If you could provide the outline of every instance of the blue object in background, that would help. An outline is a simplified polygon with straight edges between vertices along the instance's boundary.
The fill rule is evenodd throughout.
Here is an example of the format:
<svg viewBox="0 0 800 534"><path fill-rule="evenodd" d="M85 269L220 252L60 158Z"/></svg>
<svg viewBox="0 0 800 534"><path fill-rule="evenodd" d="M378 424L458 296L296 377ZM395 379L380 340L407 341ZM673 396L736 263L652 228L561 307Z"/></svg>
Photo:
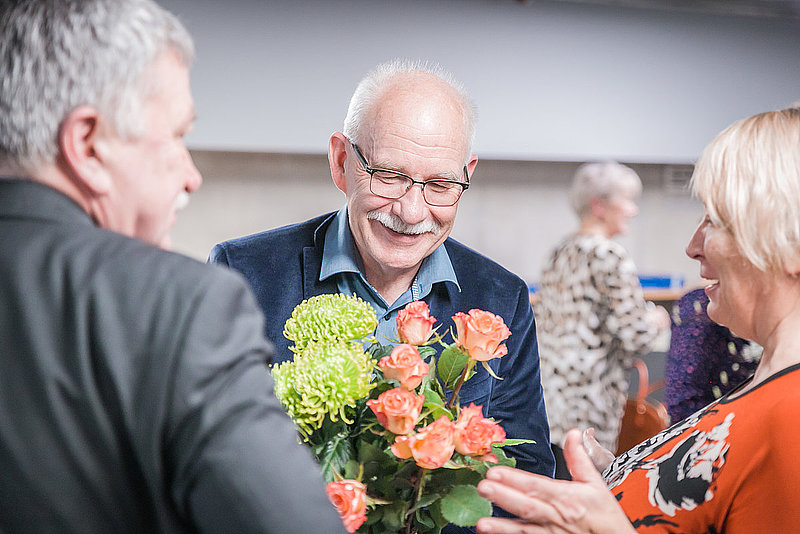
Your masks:
<svg viewBox="0 0 800 534"><path fill-rule="evenodd" d="M671 289L675 290L683 288L685 283L685 277L676 275L672 276L666 275L640 275L638 278L643 289ZM536 293L538 290L538 283L529 283L528 288L530 293Z"/></svg>
<svg viewBox="0 0 800 534"><path fill-rule="evenodd" d="M640 283L643 288L658 289L680 289L684 286L685 280L683 276L653 275L648 276L640 275L639 277Z"/></svg>

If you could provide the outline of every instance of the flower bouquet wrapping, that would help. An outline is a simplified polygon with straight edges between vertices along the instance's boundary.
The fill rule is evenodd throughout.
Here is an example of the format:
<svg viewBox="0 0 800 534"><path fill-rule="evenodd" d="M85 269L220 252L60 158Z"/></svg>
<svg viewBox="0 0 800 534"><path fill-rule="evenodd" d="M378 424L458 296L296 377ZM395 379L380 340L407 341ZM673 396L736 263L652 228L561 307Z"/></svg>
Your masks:
<svg viewBox="0 0 800 534"><path fill-rule="evenodd" d="M452 316L456 328L447 330L454 341L447 345L424 301L412 302L397 314L397 344L381 345L372 337L378 321L371 306L357 297L337 294L313 297L298 305L285 325L284 334L293 344L294 359L272 367L276 392L321 466L327 492L348 531L374 534L401 533L438 533L448 523L464 526L474 525L480 517L491 515L491 504L477 494L476 486L492 464L515 465L502 451L504 446L531 442L527 440L507 440L501 425L484 417L480 406L459 407L458 392L480 363L498 380L486 362L508 353L504 341L511 334L501 317L478 309Z"/></svg>

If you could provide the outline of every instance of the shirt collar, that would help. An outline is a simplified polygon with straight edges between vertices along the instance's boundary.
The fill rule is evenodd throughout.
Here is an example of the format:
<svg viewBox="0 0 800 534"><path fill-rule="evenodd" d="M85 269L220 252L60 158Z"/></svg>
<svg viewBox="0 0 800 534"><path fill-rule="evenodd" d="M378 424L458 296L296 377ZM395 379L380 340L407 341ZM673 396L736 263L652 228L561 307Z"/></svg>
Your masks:
<svg viewBox="0 0 800 534"><path fill-rule="evenodd" d="M322 281L338 273L358 273L366 284L361 262L348 222L346 206L343 206L337 213L325 233L321 270L319 280ZM434 283L451 281L460 290L457 278L448 254L444 246L440 245L434 252L424 259L414 281L421 298L429 294Z"/></svg>

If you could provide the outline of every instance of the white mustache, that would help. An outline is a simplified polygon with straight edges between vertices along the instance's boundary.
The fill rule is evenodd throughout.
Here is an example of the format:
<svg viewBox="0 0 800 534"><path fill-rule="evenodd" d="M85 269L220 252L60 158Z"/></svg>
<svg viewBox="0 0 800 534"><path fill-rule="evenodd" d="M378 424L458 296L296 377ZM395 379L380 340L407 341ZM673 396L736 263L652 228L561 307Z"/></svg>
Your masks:
<svg viewBox="0 0 800 534"><path fill-rule="evenodd" d="M379 222L389 229L398 233L410 235L417 235L425 233L438 233L441 229L439 225L433 221L428 220L415 224L410 224L406 223L396 215L378 211L372 211L367 213L367 218Z"/></svg>
<svg viewBox="0 0 800 534"><path fill-rule="evenodd" d="M175 210L178 211L184 209L188 205L189 201L189 194L185 191L180 191L175 200L173 205Z"/></svg>

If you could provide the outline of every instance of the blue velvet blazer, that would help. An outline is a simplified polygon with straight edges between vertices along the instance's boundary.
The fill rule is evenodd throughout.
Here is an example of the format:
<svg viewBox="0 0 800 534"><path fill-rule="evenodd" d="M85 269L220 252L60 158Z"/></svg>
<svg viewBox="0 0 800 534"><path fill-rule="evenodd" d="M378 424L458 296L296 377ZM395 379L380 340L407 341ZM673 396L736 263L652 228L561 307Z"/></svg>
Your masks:
<svg viewBox="0 0 800 534"><path fill-rule="evenodd" d="M492 360L489 365L502 380L493 379L482 366L476 366L477 374L465 383L459 395L462 406L474 403L483 406L484 415L501 423L509 438L534 439L536 443L508 448L507 452L515 457L519 468L549 476L553 476L554 462L549 441L549 431L540 381L539 361L534 319L526 284L518 277L494 262L448 237L444 244L453 264L461 289L451 282L437 283L425 299L434 317L447 326L455 312L466 312L476 307L502 316L512 333L507 342L508 354L502 358ZM312 296L338 292L334 279L319 282L325 232L335 213L331 213L304 222L227 241L215 246L208 261L227 265L241 272L249 282L266 316L265 335L276 344L275 363L293 358L283 334L284 324L297 304Z"/></svg>

